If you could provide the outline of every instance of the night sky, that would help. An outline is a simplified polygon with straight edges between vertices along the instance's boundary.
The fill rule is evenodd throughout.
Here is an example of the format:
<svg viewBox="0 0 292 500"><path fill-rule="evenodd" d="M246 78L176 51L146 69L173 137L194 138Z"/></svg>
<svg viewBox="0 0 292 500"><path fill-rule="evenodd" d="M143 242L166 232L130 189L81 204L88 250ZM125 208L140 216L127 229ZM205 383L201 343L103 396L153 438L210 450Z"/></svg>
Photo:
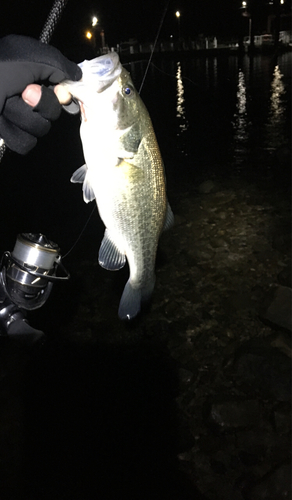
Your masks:
<svg viewBox="0 0 292 500"><path fill-rule="evenodd" d="M118 0L69 0L52 42L56 45L66 45L73 44L84 36L84 31L90 27L91 16L95 14L99 19L105 31L106 42L112 47L120 42L135 38L140 42L147 41L154 41L156 36L167 4L167 0L148 0L143 2L132 0L125 2ZM212 35L236 34L236 27L238 23L240 0L170 0L161 31L161 38L168 39L171 34L177 36L178 22L175 16L175 10L181 10L181 36L186 37L194 37L201 33ZM1 0L0 36L10 33L24 34L38 37L50 9L53 4L53 0Z"/></svg>
<svg viewBox="0 0 292 500"><path fill-rule="evenodd" d="M167 5L167 9L160 35L160 39L169 40L170 35L177 36L178 32L178 23L175 13L176 9L181 12L180 25L181 36L186 39L191 38L193 39L200 34L224 38L237 37L243 20L241 13L241 0L169 0L149 0L145 1L129 0L125 1L117 0L69 0L51 43L72 58L77 48L84 42L86 29L89 29L92 15L97 15L104 30L106 43L110 46L114 46L118 43L127 41L131 38L143 41L154 42ZM53 0L1 0L0 36L10 33L23 34L38 37L53 3ZM250 0L260 17L265 12L268 4L267 0ZM291 0L286 0L286 5L291 4Z"/></svg>

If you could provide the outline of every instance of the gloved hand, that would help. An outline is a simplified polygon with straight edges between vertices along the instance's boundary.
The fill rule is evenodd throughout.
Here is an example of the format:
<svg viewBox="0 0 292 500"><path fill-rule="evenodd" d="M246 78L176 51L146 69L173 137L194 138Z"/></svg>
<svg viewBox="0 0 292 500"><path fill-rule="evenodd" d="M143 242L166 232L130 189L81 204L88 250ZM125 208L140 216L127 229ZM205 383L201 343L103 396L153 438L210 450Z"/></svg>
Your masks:
<svg viewBox="0 0 292 500"><path fill-rule="evenodd" d="M77 81L82 77L81 69L74 63L70 61L55 48L30 37L15 35L8 35L0 40L0 136L4 139L6 146L17 153L24 154L30 151L37 143L37 138L41 137L47 133L51 126L50 122L58 118L62 108L53 90L42 84L42 95L38 104L33 108L22 100L21 94L28 85L34 83L56 84L66 79Z"/></svg>

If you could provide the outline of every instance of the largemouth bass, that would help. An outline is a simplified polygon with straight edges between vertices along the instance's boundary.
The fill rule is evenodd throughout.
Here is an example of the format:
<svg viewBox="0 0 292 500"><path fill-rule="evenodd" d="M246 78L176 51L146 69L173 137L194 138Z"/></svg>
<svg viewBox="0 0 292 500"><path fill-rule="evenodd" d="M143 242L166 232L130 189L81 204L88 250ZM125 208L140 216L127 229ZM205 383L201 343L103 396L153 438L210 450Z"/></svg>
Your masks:
<svg viewBox="0 0 292 500"><path fill-rule="evenodd" d="M85 202L96 200L100 216L106 228L99 252L99 263L104 269L117 270L122 268L128 259L130 275L121 298L118 312L120 319L133 319L140 311L142 303L150 299L155 283L155 262L158 242L161 232L172 225L173 215L167 201L164 168L163 163L150 117L147 110L134 86L129 73L123 68L117 53L111 53L80 64L83 76L79 82L66 81L61 84L80 102L82 119L80 132L86 164L80 168L72 175L71 182L83 182L83 197Z"/></svg>

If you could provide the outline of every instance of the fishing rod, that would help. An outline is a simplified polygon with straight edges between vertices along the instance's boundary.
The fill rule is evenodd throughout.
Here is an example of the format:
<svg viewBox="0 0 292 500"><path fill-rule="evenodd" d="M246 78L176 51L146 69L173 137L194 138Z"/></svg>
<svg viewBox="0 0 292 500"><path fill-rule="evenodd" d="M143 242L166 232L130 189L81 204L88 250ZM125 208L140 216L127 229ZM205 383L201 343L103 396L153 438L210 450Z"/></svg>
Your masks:
<svg viewBox="0 0 292 500"><path fill-rule="evenodd" d="M40 42L47 44L50 42L51 38L56 27L68 2L68 0L55 0L53 5L51 9L41 32L39 39ZM4 139L0 137L0 162L1 162L6 151L6 147Z"/></svg>
<svg viewBox="0 0 292 500"><path fill-rule="evenodd" d="M56 27L68 2L68 0L55 0L55 1L48 16L39 38L40 41L47 44L50 42L51 38Z"/></svg>
<svg viewBox="0 0 292 500"><path fill-rule="evenodd" d="M60 249L57 244L49 240L42 233L20 233L17 238L13 251L4 253L0 261L0 335L29 335L34 340L41 339L44 333L30 326L26 319L26 311L38 309L45 303L49 296L54 282L68 280L70 275L64 267L61 261ZM47 44L50 42L52 35L66 5L68 0L55 0L46 21L39 38L40 42ZM5 153L6 149L5 141L0 136L0 163Z"/></svg>
<svg viewBox="0 0 292 500"><path fill-rule="evenodd" d="M57 25L68 2L68 0L55 0L46 20L40 35L39 41L43 43L48 44L50 41ZM94 207L87 221L78 237L75 242L70 249L63 258L67 256L73 249L78 242L88 224L90 219L94 212L96 207ZM0 163L5 153L6 149L5 141L0 136Z"/></svg>

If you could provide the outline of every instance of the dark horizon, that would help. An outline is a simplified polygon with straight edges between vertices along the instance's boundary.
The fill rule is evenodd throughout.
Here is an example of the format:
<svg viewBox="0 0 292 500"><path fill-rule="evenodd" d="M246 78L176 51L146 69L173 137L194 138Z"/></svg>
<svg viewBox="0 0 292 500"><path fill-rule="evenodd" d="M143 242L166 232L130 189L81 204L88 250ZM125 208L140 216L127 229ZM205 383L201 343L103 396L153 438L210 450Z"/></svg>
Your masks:
<svg viewBox="0 0 292 500"><path fill-rule="evenodd" d="M154 42L161 25L160 39L167 40L172 34L174 38L180 36L185 39L195 38L200 35L233 38L238 37L242 30L247 31L248 18L243 15L242 0L223 0L219 2L215 0L173 0L169 2L149 0L142 6L136 2L129 0L125 9L125 5L115 0L101 0L97 2L90 0L69 0L51 42L62 50L79 44L86 43L85 32L91 28L91 19L94 14L99 18L100 26L104 29L106 45L115 46L119 43L134 39L140 42ZM2 22L0 26L0 37L10 33L22 34L34 37L38 37L54 2L50 0L29 0L21 3L17 0L4 0L2 7ZM268 14L275 8L266 0L249 0L249 7L252 8L257 31L266 32ZM285 0L282 10L288 13L291 9L291 0ZM179 21L174 14L178 9L181 15ZM99 27L96 34L99 43Z"/></svg>

